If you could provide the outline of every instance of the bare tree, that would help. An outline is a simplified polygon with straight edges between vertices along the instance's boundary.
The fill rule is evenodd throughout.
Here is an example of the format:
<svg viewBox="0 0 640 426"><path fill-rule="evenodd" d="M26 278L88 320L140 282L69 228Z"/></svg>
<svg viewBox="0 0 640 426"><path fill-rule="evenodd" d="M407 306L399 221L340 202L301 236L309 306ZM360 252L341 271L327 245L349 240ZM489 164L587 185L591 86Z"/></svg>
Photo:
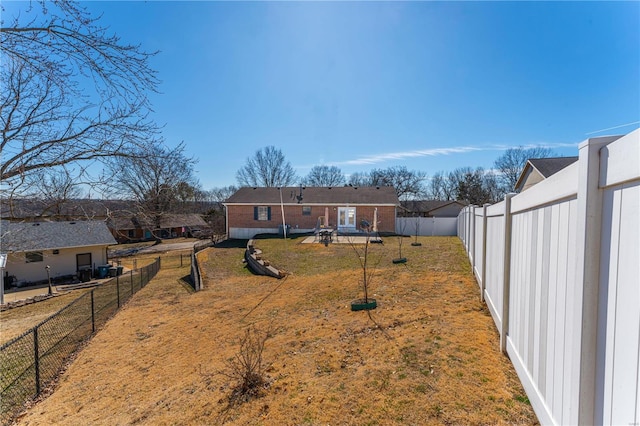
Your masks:
<svg viewBox="0 0 640 426"><path fill-rule="evenodd" d="M279 187L288 186L295 183L297 178L292 166L286 159L282 151L272 146L268 146L258 150L253 157L247 158L245 166L238 170L236 177L240 186L275 187Z"/></svg>
<svg viewBox="0 0 640 426"><path fill-rule="evenodd" d="M481 166L474 170L469 167L463 167L455 170L449 173L450 184L455 187L456 199L466 202L470 204L481 205L498 201L501 194L497 187L497 182L494 173L487 173Z"/></svg>
<svg viewBox="0 0 640 426"><path fill-rule="evenodd" d="M210 201L221 204L225 201L239 189L233 185L228 185L230 186L213 188L208 191L208 197Z"/></svg>
<svg viewBox="0 0 640 426"><path fill-rule="evenodd" d="M429 187L428 191L429 195L432 199L446 201L455 200L455 188L452 181L444 172L436 172L431 178L429 182Z"/></svg>
<svg viewBox="0 0 640 426"><path fill-rule="evenodd" d="M223 204L232 194L236 192L238 188L232 185L229 186L213 188L207 192L207 197L211 204L211 208L208 209L206 213L205 218L215 234L220 235L224 234L226 231L226 218Z"/></svg>
<svg viewBox="0 0 640 426"><path fill-rule="evenodd" d="M351 186L373 186L372 180L370 175L366 172L357 172L350 175L347 183Z"/></svg>
<svg viewBox="0 0 640 426"><path fill-rule="evenodd" d="M376 186L393 186L400 200L406 200L418 197L424 194L425 190L424 185L426 178L426 173L421 171L409 170L404 166L396 166L381 170L373 170L371 173Z"/></svg>
<svg viewBox="0 0 640 426"><path fill-rule="evenodd" d="M350 176L349 183L354 186L391 186L395 189L399 199L404 200L414 198L423 194L424 190L423 183L426 178L426 173L419 171L410 171L404 166L395 166L385 169L374 169L369 173L357 173Z"/></svg>
<svg viewBox="0 0 640 426"><path fill-rule="evenodd" d="M153 224L156 228L160 228L161 219L165 214L178 211L182 194L188 188L198 188L199 184L193 173L196 160L185 155L183 143L172 149L161 146L154 143L140 148L134 157L119 157L112 163L110 167L114 177L111 189L120 196L134 201L132 212Z"/></svg>
<svg viewBox="0 0 640 426"><path fill-rule="evenodd" d="M522 147L507 149L504 154L497 158L494 163L494 168L500 173L499 178L503 192L509 192L513 191L528 159L535 158L545 158L554 155L551 149L543 147L538 147L526 149Z"/></svg>
<svg viewBox="0 0 640 426"><path fill-rule="evenodd" d="M66 203L74 199L80 198L82 194L79 182L75 180L71 173L64 168L60 168L52 170L40 170L29 176L28 183L29 191L26 196L42 202L42 207L41 215L52 213L59 216L63 214L63 208Z"/></svg>
<svg viewBox="0 0 640 426"><path fill-rule="evenodd" d="M139 46L122 43L118 37L108 35L107 30L79 4L66 0L52 2L38 1L22 3L23 7L15 17L3 16L0 28L0 54L3 58L0 70L3 89L0 98L0 121L2 136L0 143L0 178L6 184L16 186L32 172L57 166L107 160L115 156L126 156L144 141L150 140L158 129L148 117L150 109L147 93L156 91L158 81L148 62L153 53L144 52ZM68 168L71 172L80 168Z"/></svg>
<svg viewBox="0 0 640 426"><path fill-rule="evenodd" d="M306 177L302 179L301 184L306 186L327 187L343 186L346 182L345 176L339 168L335 166L320 165L318 166L314 166Z"/></svg>

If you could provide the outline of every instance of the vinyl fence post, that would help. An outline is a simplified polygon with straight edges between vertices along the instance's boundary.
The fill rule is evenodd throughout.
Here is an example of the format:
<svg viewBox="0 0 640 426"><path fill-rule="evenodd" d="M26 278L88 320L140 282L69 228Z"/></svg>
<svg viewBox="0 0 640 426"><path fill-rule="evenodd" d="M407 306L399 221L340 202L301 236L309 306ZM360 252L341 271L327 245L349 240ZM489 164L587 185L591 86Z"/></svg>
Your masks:
<svg viewBox="0 0 640 426"><path fill-rule="evenodd" d="M486 256L487 242L487 207L491 205L486 202L483 206L483 213L482 236L482 259L481 264L482 270L481 277L481 296L480 298L481 302L484 302L484 294L486 287L486 262L487 254Z"/></svg>
<svg viewBox="0 0 640 426"><path fill-rule="evenodd" d="M476 206L471 206L471 210L470 235L470 249L471 259L472 273L475 278L476 275L475 269L476 263L475 240L475 233L476 223L475 212Z"/></svg>
<svg viewBox="0 0 640 426"><path fill-rule="evenodd" d="M38 328L37 326L33 328L34 340L34 360L35 376L36 396L40 395L41 390L40 381L40 368L39 357Z"/></svg>
<svg viewBox="0 0 640 426"><path fill-rule="evenodd" d="M476 205L471 206L470 219L470 232L469 236L470 240L470 245L469 250L471 255L472 263L472 272L475 277L475 267L476 263L475 250L475 234L476 220L475 216L476 212Z"/></svg>
<svg viewBox="0 0 640 426"><path fill-rule="evenodd" d="M577 261L575 282L581 284L576 291L577 300L582 301L575 307L580 310L578 320L581 327L575 331L580 333L580 358L578 395L579 401L577 424L598 424L603 420L596 418L596 412L601 414L602 400L601 390L597 389L598 357L604 357L604 350L597 345L597 332L605 318L598 318L598 313L600 285L600 262L603 198L603 190L599 188L600 172L600 151L602 147L611 142L610 138L593 138L579 144L577 210L576 233L576 257ZM594 408L594 400L597 404Z"/></svg>
<svg viewBox="0 0 640 426"><path fill-rule="evenodd" d="M503 264L503 286L501 323L500 338L500 348L503 353L507 354L507 340L509 329L509 318L510 282L511 251L512 223L511 200L515 193L510 193L505 196L504 229L504 241Z"/></svg>

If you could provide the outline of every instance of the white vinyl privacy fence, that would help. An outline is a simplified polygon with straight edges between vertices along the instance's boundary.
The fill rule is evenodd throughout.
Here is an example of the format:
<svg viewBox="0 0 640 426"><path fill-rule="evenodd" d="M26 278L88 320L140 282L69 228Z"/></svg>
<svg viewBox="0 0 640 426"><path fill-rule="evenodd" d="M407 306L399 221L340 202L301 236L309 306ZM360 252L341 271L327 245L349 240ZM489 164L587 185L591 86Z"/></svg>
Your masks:
<svg viewBox="0 0 640 426"><path fill-rule="evenodd" d="M457 236L457 225L458 219L455 217L396 217L396 232L400 234L414 236L414 235L423 236Z"/></svg>
<svg viewBox="0 0 640 426"><path fill-rule="evenodd" d="M502 349L510 356L541 424L584 425L591 424L640 425L640 129L625 136L593 138L580 144L578 161L520 194L509 194L502 203L464 208L458 219L458 234L464 244L485 301L500 333Z"/></svg>

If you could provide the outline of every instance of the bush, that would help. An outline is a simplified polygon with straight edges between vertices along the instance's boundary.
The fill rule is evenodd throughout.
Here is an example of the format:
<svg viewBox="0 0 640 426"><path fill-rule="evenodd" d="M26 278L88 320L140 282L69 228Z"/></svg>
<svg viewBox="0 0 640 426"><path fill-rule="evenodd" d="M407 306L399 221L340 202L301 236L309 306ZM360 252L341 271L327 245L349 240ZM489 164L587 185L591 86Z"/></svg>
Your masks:
<svg viewBox="0 0 640 426"><path fill-rule="evenodd" d="M270 332L262 332L254 326L251 326L245 330L244 336L240 342L240 351L232 358L226 361L226 365L227 369L220 373L237 382L230 397L230 402L243 401L247 401L252 398L260 396L262 391L268 387L266 372L271 365L266 363L263 358L265 343L270 336Z"/></svg>

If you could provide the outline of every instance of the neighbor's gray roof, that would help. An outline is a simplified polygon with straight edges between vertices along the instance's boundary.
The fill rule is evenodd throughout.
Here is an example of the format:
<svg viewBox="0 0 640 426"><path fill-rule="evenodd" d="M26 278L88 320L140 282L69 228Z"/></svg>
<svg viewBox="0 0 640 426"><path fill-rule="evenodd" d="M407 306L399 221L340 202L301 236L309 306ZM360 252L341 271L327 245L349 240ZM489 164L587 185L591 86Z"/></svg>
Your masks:
<svg viewBox="0 0 640 426"><path fill-rule="evenodd" d="M286 204L317 204L326 205L339 204L344 205L349 204L380 205L398 205L399 201L394 188L389 186L373 187L362 187L343 186L339 187L301 187L282 187L282 202ZM280 189L275 187L242 187L229 198L224 204L280 204L281 200ZM297 198L302 191L302 201Z"/></svg>
<svg viewBox="0 0 640 426"><path fill-rule="evenodd" d="M104 222L100 221L49 222L34 222L12 223L2 220L0 224L0 252L18 252L67 248L88 246L109 245L117 243Z"/></svg>
<svg viewBox="0 0 640 426"><path fill-rule="evenodd" d="M461 201L451 200L447 201L439 200L409 200L407 201L402 201L401 204L403 208L410 212L420 212L427 213L434 210L453 204L459 204L462 209L466 204Z"/></svg>
<svg viewBox="0 0 640 426"><path fill-rule="evenodd" d="M539 172L546 178L547 178L568 166L578 160L578 156L574 156L570 157L564 157L544 158L530 159L528 160L535 169Z"/></svg>

